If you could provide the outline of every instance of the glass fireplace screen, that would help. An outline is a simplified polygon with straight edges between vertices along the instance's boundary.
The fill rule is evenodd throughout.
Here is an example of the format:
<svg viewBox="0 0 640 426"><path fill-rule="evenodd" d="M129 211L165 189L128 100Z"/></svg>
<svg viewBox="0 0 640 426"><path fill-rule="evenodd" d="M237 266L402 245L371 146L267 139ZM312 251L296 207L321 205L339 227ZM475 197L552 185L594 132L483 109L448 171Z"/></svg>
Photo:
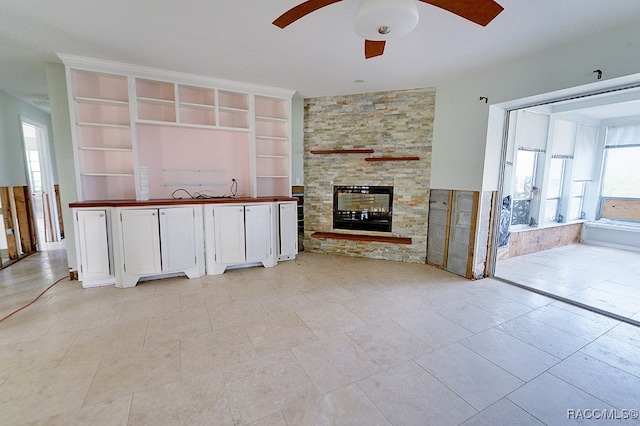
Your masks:
<svg viewBox="0 0 640 426"><path fill-rule="evenodd" d="M393 186L334 186L334 193L333 218L333 228L338 229L367 230L374 231L391 232L392 226L392 218Z"/></svg>

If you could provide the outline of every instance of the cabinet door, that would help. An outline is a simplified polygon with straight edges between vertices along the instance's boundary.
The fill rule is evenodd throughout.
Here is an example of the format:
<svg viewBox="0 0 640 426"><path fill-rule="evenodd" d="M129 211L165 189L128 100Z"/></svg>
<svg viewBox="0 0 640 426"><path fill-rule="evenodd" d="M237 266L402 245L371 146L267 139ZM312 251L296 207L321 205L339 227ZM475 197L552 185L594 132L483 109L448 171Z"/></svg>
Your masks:
<svg viewBox="0 0 640 426"><path fill-rule="evenodd" d="M267 258L271 255L272 246L271 233L272 226L271 215L271 205L252 205L245 207L245 221L246 243L246 259L248 262L261 261Z"/></svg>
<svg viewBox="0 0 640 426"><path fill-rule="evenodd" d="M107 278L111 275L109 253L109 246L106 210L97 210L95 211L77 211L78 235L80 255L81 259L80 263L81 277L82 281L88 281Z"/></svg>
<svg viewBox="0 0 640 426"><path fill-rule="evenodd" d="M216 256L216 263L226 264L241 263L245 261L245 241L244 218L244 206L224 206L214 208L214 233Z"/></svg>
<svg viewBox="0 0 640 426"><path fill-rule="evenodd" d="M297 242L298 238L297 225L297 203L294 202L290 203L280 203L279 206L278 226L279 232L279 255L286 256L297 254Z"/></svg>
<svg viewBox="0 0 640 426"><path fill-rule="evenodd" d="M159 210L160 218L160 225L162 268L163 272L167 272L178 271L194 267L196 263L195 240L195 225L194 210L191 208L165 208Z"/></svg>
<svg viewBox="0 0 640 426"><path fill-rule="evenodd" d="M158 209L141 209L139 210L123 210L121 213L123 246L124 256L124 269L126 274L139 275L151 274L161 272L160 243L159 232Z"/></svg>

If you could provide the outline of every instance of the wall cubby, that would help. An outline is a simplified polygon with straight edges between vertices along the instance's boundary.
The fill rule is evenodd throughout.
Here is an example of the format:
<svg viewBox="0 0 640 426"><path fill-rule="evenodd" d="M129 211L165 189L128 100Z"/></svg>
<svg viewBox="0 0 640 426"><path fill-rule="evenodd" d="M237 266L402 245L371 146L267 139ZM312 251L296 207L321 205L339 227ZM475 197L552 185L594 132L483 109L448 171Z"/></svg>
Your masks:
<svg viewBox="0 0 640 426"><path fill-rule="evenodd" d="M291 155L290 124L292 91L256 86L204 77L71 56L60 55L67 68L69 95L73 100L72 118L79 201L143 198L169 198L177 188L213 196L291 196Z"/></svg>
<svg viewBox="0 0 640 426"><path fill-rule="evenodd" d="M126 76L80 70L70 72L72 96L74 103L73 113L74 119L73 127L77 150L76 158L77 170L80 182L79 195L82 199L90 200L109 199L113 197L135 197L133 145L131 133L131 118L128 91L128 80Z"/></svg>
<svg viewBox="0 0 640 426"><path fill-rule="evenodd" d="M215 109L215 89L202 88L184 85L178 85L179 115L179 121L182 123L198 125L216 126Z"/></svg>
<svg viewBox="0 0 640 426"><path fill-rule="evenodd" d="M291 185L290 176L291 159L290 154L291 143L289 137L290 127L287 111L291 110L289 100L280 99L262 96L255 96L255 139L257 190L260 195L276 195L282 187Z"/></svg>

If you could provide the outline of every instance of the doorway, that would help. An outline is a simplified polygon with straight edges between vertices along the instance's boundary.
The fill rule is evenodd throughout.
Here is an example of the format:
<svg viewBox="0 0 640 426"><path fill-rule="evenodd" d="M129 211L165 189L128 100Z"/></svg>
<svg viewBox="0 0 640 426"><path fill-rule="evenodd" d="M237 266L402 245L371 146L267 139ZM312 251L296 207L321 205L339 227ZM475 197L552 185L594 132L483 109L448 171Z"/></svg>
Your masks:
<svg viewBox="0 0 640 426"><path fill-rule="evenodd" d="M53 176L53 170L47 135L46 126L23 117L21 123L22 135L25 153L25 159L31 202L33 207L34 219L37 231L39 249L43 250L43 243L59 241L63 236L60 221L60 215L57 192Z"/></svg>
<svg viewBox="0 0 640 426"><path fill-rule="evenodd" d="M503 151L502 178L496 226L494 261L496 277L533 290L622 319L640 324L640 189L640 100L640 87L626 88L506 110L507 121Z"/></svg>

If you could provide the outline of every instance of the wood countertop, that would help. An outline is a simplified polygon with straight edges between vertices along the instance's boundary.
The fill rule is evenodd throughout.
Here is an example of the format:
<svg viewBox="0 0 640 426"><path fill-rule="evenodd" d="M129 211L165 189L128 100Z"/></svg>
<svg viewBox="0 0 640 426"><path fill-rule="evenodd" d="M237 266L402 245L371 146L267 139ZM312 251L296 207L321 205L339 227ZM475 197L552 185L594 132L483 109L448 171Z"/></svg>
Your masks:
<svg viewBox="0 0 640 426"><path fill-rule="evenodd" d="M228 197L204 198L187 198L165 199L153 199L141 201L131 199L121 200L101 200L79 201L73 202L69 204L70 208L107 207L129 207L152 206L170 206L200 204L227 204L236 203L240 204L278 202L291 201L297 201L298 198L282 196L273 196L271 197L260 197L256 198L244 197L240 198Z"/></svg>

